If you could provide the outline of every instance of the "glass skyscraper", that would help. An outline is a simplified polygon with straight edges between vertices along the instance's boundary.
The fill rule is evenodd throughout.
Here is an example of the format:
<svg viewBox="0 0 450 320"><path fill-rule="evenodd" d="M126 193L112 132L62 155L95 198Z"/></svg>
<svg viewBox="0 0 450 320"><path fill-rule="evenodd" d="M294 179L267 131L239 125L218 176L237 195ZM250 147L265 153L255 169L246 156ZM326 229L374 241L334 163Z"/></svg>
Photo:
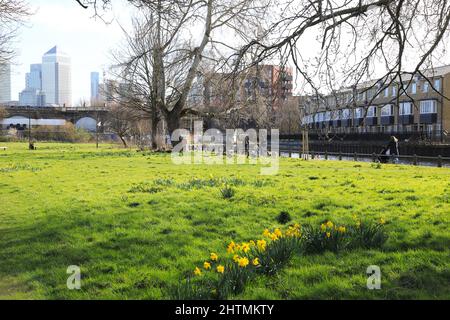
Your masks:
<svg viewBox="0 0 450 320"><path fill-rule="evenodd" d="M46 53L44 55L42 59L42 90L45 94L46 103L49 105L60 106L72 106L71 73L71 60L69 56L61 51L56 45Z"/></svg>
<svg viewBox="0 0 450 320"><path fill-rule="evenodd" d="M100 77L98 72L91 72L90 76L91 84L91 105L94 105L99 102L100 99L99 84Z"/></svg>
<svg viewBox="0 0 450 320"><path fill-rule="evenodd" d="M3 63L5 64L0 64L0 103L6 103L11 101L11 65L8 63Z"/></svg>

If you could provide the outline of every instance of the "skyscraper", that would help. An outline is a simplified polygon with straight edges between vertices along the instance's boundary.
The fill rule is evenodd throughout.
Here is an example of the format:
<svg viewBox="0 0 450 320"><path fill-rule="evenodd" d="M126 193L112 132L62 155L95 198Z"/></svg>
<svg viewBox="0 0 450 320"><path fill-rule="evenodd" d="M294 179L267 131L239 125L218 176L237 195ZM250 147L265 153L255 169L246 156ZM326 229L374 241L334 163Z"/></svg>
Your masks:
<svg viewBox="0 0 450 320"><path fill-rule="evenodd" d="M46 103L51 105L66 106L71 106L72 102L71 77L71 60L69 56L61 51L56 45L46 53L44 55L42 59L42 90L46 96Z"/></svg>
<svg viewBox="0 0 450 320"><path fill-rule="evenodd" d="M42 90L42 65L40 64L31 64L30 67L30 72L26 74L26 88L29 89L33 89Z"/></svg>
<svg viewBox="0 0 450 320"><path fill-rule="evenodd" d="M11 100L11 66L8 62L4 64L0 64L0 103L4 103L12 101Z"/></svg>
<svg viewBox="0 0 450 320"><path fill-rule="evenodd" d="M97 72L91 72L90 76L91 82L91 105L94 105L99 102L100 98L99 85L99 73Z"/></svg>
<svg viewBox="0 0 450 320"><path fill-rule="evenodd" d="M42 90L42 64L31 64L30 67L30 72L26 74L25 78L26 86L24 90L19 93L19 104L23 106L45 106L45 95Z"/></svg>

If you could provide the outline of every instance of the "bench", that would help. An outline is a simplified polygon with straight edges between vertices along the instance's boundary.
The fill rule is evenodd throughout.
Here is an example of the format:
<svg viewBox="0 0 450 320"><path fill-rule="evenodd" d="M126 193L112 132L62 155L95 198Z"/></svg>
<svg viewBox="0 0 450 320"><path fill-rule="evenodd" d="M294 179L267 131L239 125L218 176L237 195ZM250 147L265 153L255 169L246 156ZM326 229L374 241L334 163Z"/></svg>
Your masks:
<svg viewBox="0 0 450 320"><path fill-rule="evenodd" d="M0 147L0 150L2 150L6 151L7 149L7 147Z"/></svg>

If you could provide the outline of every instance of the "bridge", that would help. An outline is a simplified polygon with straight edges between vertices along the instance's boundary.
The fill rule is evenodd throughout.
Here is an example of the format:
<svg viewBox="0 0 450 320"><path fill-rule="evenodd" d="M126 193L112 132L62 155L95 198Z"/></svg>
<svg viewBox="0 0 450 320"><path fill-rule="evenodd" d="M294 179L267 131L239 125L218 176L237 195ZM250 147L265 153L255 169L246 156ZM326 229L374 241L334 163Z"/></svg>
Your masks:
<svg viewBox="0 0 450 320"><path fill-rule="evenodd" d="M97 123L103 124L105 121L108 113L108 109L104 107L41 107L19 106L8 106L4 108L7 113L6 117L2 120L0 120L0 127L7 128L15 127L20 130L24 129L29 125L64 125L67 121L78 127L91 131L95 131Z"/></svg>

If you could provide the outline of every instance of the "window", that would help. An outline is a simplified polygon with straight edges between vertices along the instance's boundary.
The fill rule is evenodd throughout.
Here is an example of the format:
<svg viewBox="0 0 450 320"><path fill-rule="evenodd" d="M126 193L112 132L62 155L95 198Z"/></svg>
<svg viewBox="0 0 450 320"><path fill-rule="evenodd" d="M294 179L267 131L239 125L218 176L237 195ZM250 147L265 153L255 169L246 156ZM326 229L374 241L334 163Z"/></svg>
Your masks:
<svg viewBox="0 0 450 320"><path fill-rule="evenodd" d="M367 113L367 117L374 117L378 116L376 114L376 106L370 106L368 109Z"/></svg>
<svg viewBox="0 0 450 320"><path fill-rule="evenodd" d="M407 95L406 94L408 91L408 83L403 83L405 84L402 84L401 94L403 95Z"/></svg>
<svg viewBox="0 0 450 320"><path fill-rule="evenodd" d="M417 83L415 82L414 81L411 85L411 92L412 94L416 94L417 92Z"/></svg>
<svg viewBox="0 0 450 320"><path fill-rule="evenodd" d="M440 89L441 85L441 79L435 79L434 82L434 88L438 91L440 91L441 87Z"/></svg>
<svg viewBox="0 0 450 320"><path fill-rule="evenodd" d="M425 100L420 102L420 113L423 114L437 113L437 105L435 100Z"/></svg>
<svg viewBox="0 0 450 320"><path fill-rule="evenodd" d="M346 120L350 118L350 110L348 109L343 109L342 112L342 119Z"/></svg>
<svg viewBox="0 0 450 320"><path fill-rule="evenodd" d="M359 107L355 109L355 117L356 119L360 119L363 118L363 108L361 107Z"/></svg>
<svg viewBox="0 0 450 320"><path fill-rule="evenodd" d="M393 114L393 106L390 104L383 106L381 110L381 116L392 116Z"/></svg>
<svg viewBox="0 0 450 320"><path fill-rule="evenodd" d="M413 114L412 109L412 103L410 102L403 102L405 103L400 103L399 108L399 115L411 115Z"/></svg>
<svg viewBox="0 0 450 320"><path fill-rule="evenodd" d="M331 119L331 112L329 111L325 113L325 121L330 121Z"/></svg>
<svg viewBox="0 0 450 320"><path fill-rule="evenodd" d="M392 89L392 95L393 97L397 96L397 90L396 86L393 86Z"/></svg>
<svg viewBox="0 0 450 320"><path fill-rule="evenodd" d="M389 87L386 87L384 90L384 97L388 97L389 95Z"/></svg>
<svg viewBox="0 0 450 320"><path fill-rule="evenodd" d="M426 93L429 91L429 85L428 81L425 80L423 86L423 92Z"/></svg>

